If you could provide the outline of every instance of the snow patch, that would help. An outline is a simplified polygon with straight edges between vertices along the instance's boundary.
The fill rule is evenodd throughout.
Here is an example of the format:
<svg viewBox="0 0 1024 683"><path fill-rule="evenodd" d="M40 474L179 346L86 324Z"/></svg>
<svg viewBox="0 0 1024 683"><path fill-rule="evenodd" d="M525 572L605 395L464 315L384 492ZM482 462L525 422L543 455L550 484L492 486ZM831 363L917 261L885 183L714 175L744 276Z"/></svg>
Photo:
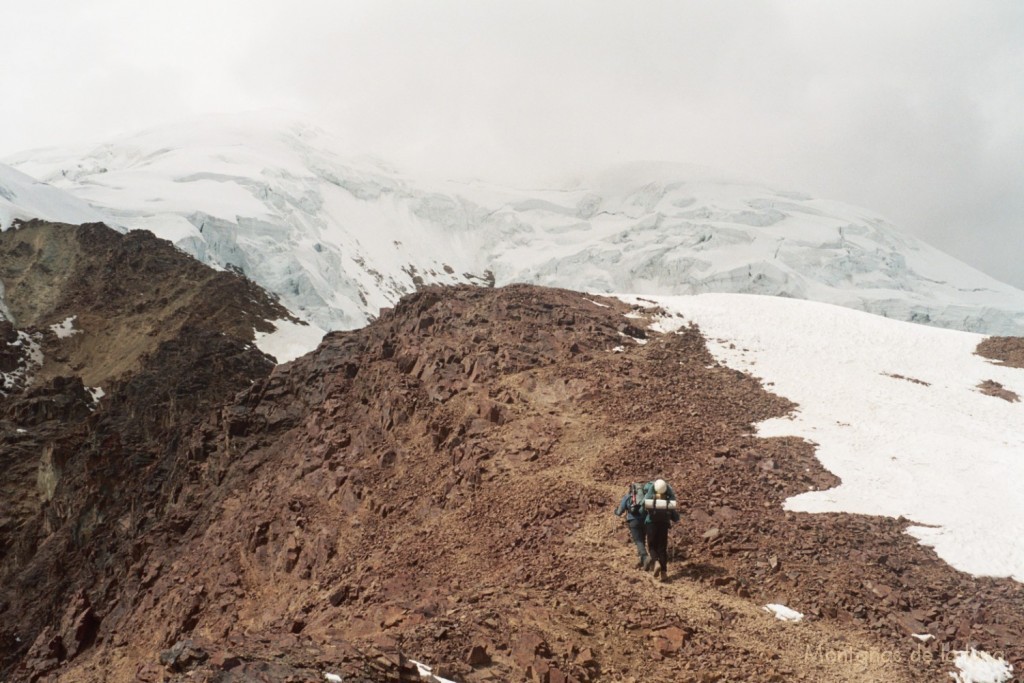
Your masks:
<svg viewBox="0 0 1024 683"><path fill-rule="evenodd" d="M8 307L4 298L5 296L5 288L2 281L0 281L0 320L14 321L14 319Z"/></svg>
<svg viewBox="0 0 1024 683"><path fill-rule="evenodd" d="M276 331L269 333L254 331L256 347L265 353L274 357L279 364L288 362L305 354L317 347L325 334L324 330L314 324L300 324L287 319L271 321Z"/></svg>
<svg viewBox="0 0 1024 683"><path fill-rule="evenodd" d="M30 383L35 373L43 365L44 357L39 341L35 336L23 331L18 331L16 339L7 345L20 351L15 368L7 372L0 372L0 395L6 395L14 391L22 389Z"/></svg>
<svg viewBox="0 0 1024 683"><path fill-rule="evenodd" d="M783 621L794 622L802 621L804 615L784 605L772 603L764 606L763 609L774 614L776 618Z"/></svg>
<svg viewBox="0 0 1024 683"><path fill-rule="evenodd" d="M11 344L15 346L22 345L26 348L25 354L29 365L36 369L42 366L44 360L44 356L37 336L19 330L19 339Z"/></svg>
<svg viewBox="0 0 1024 683"><path fill-rule="evenodd" d="M432 667L426 665L410 658L409 662L416 666L420 680L429 683L454 683L454 681L437 676L432 673ZM337 674L329 672L324 672L323 675L325 680L329 683L342 683L343 677Z"/></svg>
<svg viewBox="0 0 1024 683"><path fill-rule="evenodd" d="M431 683L454 683L454 681L437 676L432 673L432 668L415 660L408 660L417 667L421 680Z"/></svg>
<svg viewBox="0 0 1024 683"><path fill-rule="evenodd" d="M77 318L76 314L68 317L60 323L56 324L50 326L50 329L55 333L58 338L63 339L70 337L81 332L81 330L75 329L74 322Z"/></svg>
<svg viewBox="0 0 1024 683"><path fill-rule="evenodd" d="M972 649L968 651L955 651L954 664L959 671L949 673L950 677L957 683L1005 683L1011 680L1013 673L1013 666L1004 660L993 656L988 653Z"/></svg>
<svg viewBox="0 0 1024 683"><path fill-rule="evenodd" d="M916 634L911 634L911 637L916 639L922 642L928 642L936 637L931 634L918 634L914 633Z"/></svg>

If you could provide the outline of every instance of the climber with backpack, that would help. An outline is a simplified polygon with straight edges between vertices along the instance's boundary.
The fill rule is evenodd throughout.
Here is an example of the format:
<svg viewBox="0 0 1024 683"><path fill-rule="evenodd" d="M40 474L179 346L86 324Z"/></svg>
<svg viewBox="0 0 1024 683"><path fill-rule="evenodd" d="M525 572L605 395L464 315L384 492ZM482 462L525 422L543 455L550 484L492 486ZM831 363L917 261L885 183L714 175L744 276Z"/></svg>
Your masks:
<svg viewBox="0 0 1024 683"><path fill-rule="evenodd" d="M649 483L632 483L613 514L620 517L624 512L629 529L631 538L637 549L639 559L637 567L643 569L649 569L653 561L649 556L645 546L647 526L646 521L646 513L643 507L648 489L653 485Z"/></svg>
<svg viewBox="0 0 1024 683"><path fill-rule="evenodd" d="M659 478L645 490L644 507L647 539L652 561L657 561L658 565L653 573L656 578L660 575L661 582L667 582L668 531L672 522L678 522L680 518L677 509L676 495L670 486L664 480Z"/></svg>

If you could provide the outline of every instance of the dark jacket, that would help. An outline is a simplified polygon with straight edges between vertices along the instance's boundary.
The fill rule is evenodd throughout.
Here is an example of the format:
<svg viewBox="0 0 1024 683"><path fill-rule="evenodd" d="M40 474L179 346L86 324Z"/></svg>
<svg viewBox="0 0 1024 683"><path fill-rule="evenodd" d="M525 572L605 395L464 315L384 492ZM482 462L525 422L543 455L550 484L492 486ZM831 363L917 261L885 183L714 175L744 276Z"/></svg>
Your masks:
<svg viewBox="0 0 1024 683"><path fill-rule="evenodd" d="M625 512L627 521L631 524L640 524L644 522L644 514L642 511L639 516L633 514L629 508L629 501L630 495L628 491L623 497L615 511L615 516L621 516Z"/></svg>
<svg viewBox="0 0 1024 683"><path fill-rule="evenodd" d="M667 485L665 496L666 500L677 500L675 493L671 486ZM668 519L672 522L677 522L681 520L677 510L670 510L668 513ZM655 493L652 485L645 489L645 501L651 499L655 499ZM644 522L648 524L653 522L652 511L644 509Z"/></svg>

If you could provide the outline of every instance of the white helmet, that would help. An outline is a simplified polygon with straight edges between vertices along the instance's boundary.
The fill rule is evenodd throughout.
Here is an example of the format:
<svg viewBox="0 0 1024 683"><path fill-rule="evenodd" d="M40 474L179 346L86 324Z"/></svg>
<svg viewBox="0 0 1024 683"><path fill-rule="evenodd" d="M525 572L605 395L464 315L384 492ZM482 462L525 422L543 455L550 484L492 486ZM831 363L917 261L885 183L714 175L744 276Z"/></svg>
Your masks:
<svg viewBox="0 0 1024 683"><path fill-rule="evenodd" d="M660 494L664 494L667 489L667 483L662 479L657 479L654 483L654 489L656 493Z"/></svg>

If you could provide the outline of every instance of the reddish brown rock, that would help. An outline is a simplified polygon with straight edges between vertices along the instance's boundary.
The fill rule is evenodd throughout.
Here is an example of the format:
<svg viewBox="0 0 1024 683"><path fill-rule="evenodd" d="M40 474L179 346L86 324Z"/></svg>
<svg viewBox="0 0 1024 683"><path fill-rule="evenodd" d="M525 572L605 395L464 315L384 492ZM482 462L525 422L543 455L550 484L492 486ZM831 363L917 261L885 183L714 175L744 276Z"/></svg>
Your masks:
<svg viewBox="0 0 1024 683"><path fill-rule="evenodd" d="M676 626L670 626L654 631L651 635L653 648L657 653L663 657L671 656L680 651L686 639L686 632L682 629Z"/></svg>
<svg viewBox="0 0 1024 683"><path fill-rule="evenodd" d="M0 644L11 682L54 674L67 681L132 680L177 643L190 638L212 657L187 671L157 673L200 680L321 680L325 670L355 681L416 680L409 658L438 666L451 680L611 680L676 681L718 676L721 680L860 680L850 668L806 658L798 638L816 636L909 656L912 647L897 618L907 613L954 645L963 636L1020 664L1021 590L1011 582L967 577L949 569L905 533L906 520L788 513L781 506L789 495L838 483L815 462L812 445L797 439L757 439L751 425L791 410L790 402L765 392L755 379L714 363L697 328L635 344L628 330L642 326L623 303L557 290L517 286L499 289L429 288L408 297L363 330L329 334L315 353L269 371L243 339L162 317L161 343L93 414L81 381L48 382L3 404L0 437L11 466L1 485L24 493L0 514L15 580L0 598ZM626 484L657 472L670 481L686 507L671 536L670 584L656 584L634 569L635 554L613 509ZM810 615L798 629L767 630L761 605L779 600ZM887 670L877 681L942 680L947 672L937 663ZM68 642L91 617L98 620L94 641L68 659ZM492 663L473 667L466 657L485 643ZM54 493L43 508L36 493L44 450L43 484ZM706 543L700 536L713 527L721 535ZM92 612L74 602L83 589ZM43 577L41 593L33 593L31 577ZM18 537L26 519L34 536ZM868 586L891 588L881 598Z"/></svg>
<svg viewBox="0 0 1024 683"><path fill-rule="evenodd" d="M466 654L465 659L466 663L474 667L487 665L491 663L491 658L487 651L487 647L483 645L477 644L472 646Z"/></svg>

